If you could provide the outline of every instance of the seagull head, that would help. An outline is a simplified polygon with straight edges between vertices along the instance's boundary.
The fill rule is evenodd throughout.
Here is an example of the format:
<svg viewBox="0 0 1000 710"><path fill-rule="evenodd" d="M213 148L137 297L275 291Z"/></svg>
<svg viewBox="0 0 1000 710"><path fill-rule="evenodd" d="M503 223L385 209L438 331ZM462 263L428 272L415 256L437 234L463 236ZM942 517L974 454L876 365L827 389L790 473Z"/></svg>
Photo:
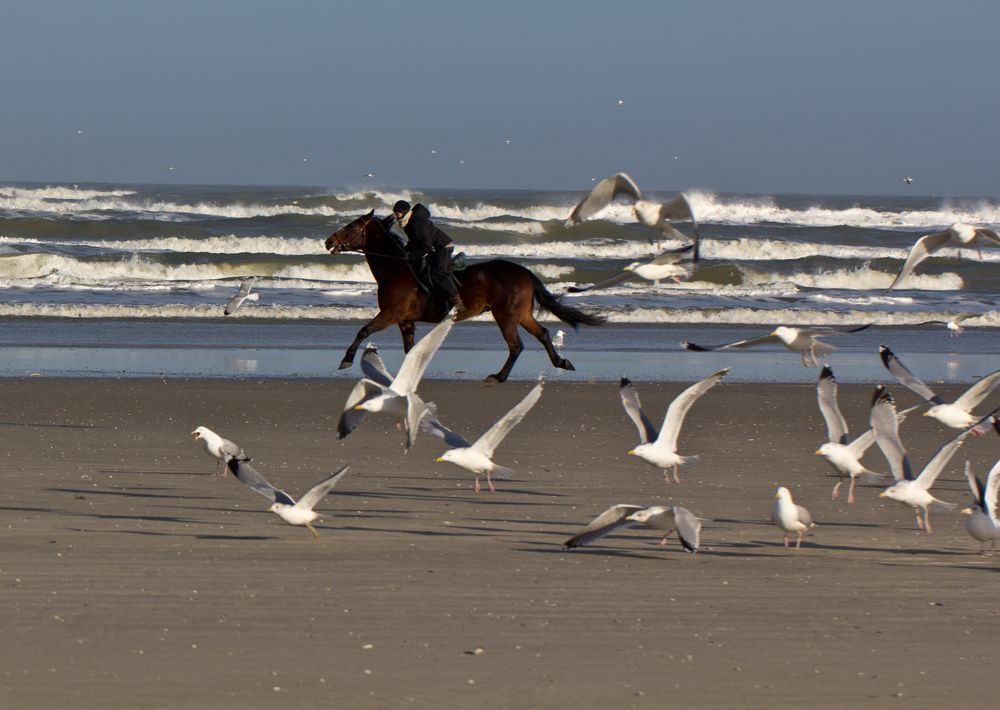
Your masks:
<svg viewBox="0 0 1000 710"><path fill-rule="evenodd" d="M966 515L972 515L974 512L972 508L971 507L967 507L960 510L960 513Z"/></svg>
<svg viewBox="0 0 1000 710"><path fill-rule="evenodd" d="M286 503L274 502L269 508L268 510L275 513L280 515L282 511L290 507Z"/></svg>
<svg viewBox="0 0 1000 710"><path fill-rule="evenodd" d="M643 264L637 261L631 263L623 268L623 270L628 271L633 271Z"/></svg>
<svg viewBox="0 0 1000 710"><path fill-rule="evenodd" d="M779 326L772 331L771 335L779 338L785 344L791 343L798 335L798 329L796 328L785 326Z"/></svg>
<svg viewBox="0 0 1000 710"><path fill-rule="evenodd" d="M782 486L777 489L775 496L776 499L787 500L791 500L791 495L789 491L786 487Z"/></svg>
<svg viewBox="0 0 1000 710"><path fill-rule="evenodd" d="M211 433L205 426L200 426L191 432L192 439L197 440L206 437L207 434Z"/></svg>
<svg viewBox="0 0 1000 710"><path fill-rule="evenodd" d="M455 449L449 449L440 456L435 459L436 462L453 462Z"/></svg>
<svg viewBox="0 0 1000 710"><path fill-rule="evenodd" d="M879 498L888 498L899 501L902 501L900 484L898 483L891 486L879 493Z"/></svg>
<svg viewBox="0 0 1000 710"><path fill-rule="evenodd" d="M663 506L654 506L631 514L626 517L626 520L642 523L646 523L650 518L663 513L667 509Z"/></svg>

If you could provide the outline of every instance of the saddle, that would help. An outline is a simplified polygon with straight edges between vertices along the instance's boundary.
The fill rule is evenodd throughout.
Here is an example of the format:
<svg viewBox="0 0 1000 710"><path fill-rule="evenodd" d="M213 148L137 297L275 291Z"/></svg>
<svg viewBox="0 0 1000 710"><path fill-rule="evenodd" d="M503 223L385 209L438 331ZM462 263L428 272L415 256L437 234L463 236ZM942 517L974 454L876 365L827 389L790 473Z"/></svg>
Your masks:
<svg viewBox="0 0 1000 710"><path fill-rule="evenodd" d="M423 255L415 265L414 274L421 290L425 293L430 294L434 292L433 283L433 279L431 278L428 255ZM449 275L464 271L467 267L466 255L464 251L453 255L449 263ZM454 276L451 277L455 280Z"/></svg>

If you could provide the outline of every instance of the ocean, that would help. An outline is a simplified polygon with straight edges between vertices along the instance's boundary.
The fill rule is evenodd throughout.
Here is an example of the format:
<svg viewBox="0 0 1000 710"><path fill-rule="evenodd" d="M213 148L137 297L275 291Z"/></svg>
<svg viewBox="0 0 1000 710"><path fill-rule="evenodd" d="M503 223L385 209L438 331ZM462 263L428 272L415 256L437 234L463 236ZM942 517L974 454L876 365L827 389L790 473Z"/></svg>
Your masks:
<svg viewBox="0 0 1000 710"><path fill-rule="evenodd" d="M657 252L625 203L612 205L595 219L568 229L562 223L585 191L340 189L319 187L230 187L190 185L4 184L0 186L0 350L5 356L0 375L43 374L53 375L358 376L334 370L358 326L375 314L375 284L361 254L328 255L321 244L329 234L369 209L383 216L397 199L422 202L470 260L500 257L516 261L535 271L555 294L572 285L600 281ZM738 379L755 380L750 369L765 370L763 380L812 381L816 375L780 348L701 354L680 350L678 340L715 344L769 332L774 325L874 325L866 332L829 340L843 350L830 357L872 359L871 348L888 339L908 364L929 355L927 366L942 363L942 352L960 364L934 370L927 378L968 380L996 368L1000 249L944 250L922 263L901 289L885 293L916 238L958 222L989 226L1000 223L1000 201L982 198L884 197L718 194L698 191L686 193L700 224L702 262L687 282L654 284L636 278L608 289L564 296L572 305L607 316L609 326L570 333L566 347L577 373L554 373L531 336L513 376L532 379L540 371L581 379L609 379L634 368L655 379L685 378L714 363L733 360L752 366ZM455 329L438 375L478 378L498 369L506 350L488 315ZM256 275L259 300L224 318L222 308L246 275ZM942 325L919 325L973 312L962 337L952 339ZM401 355L397 330L374 336L390 362ZM650 199L667 199L675 193L650 194ZM683 245L667 240L659 250ZM869 377L867 365L856 380Z"/></svg>

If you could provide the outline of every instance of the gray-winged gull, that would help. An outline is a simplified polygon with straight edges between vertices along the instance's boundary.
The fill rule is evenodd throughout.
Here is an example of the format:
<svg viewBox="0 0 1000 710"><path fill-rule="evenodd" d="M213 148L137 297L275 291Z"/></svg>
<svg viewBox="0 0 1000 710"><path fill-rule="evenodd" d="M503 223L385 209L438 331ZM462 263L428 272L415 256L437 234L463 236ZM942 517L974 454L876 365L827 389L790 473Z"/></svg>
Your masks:
<svg viewBox="0 0 1000 710"><path fill-rule="evenodd" d="M705 346L686 341L679 343L684 349L697 352L708 352L727 349L745 348L772 343L780 343L789 350L800 354L803 366L819 366L817 354L826 354L836 348L818 339L822 337L847 334L861 331L871 326L871 323L847 329L828 327L801 328L786 326L776 327L770 334L714 346Z"/></svg>
<svg viewBox="0 0 1000 710"><path fill-rule="evenodd" d="M891 290L899 285L921 262L940 249L950 245L960 248L974 247L979 251L982 246L1000 246L1000 235L994 230L983 228L977 228L971 225L960 223L956 223L943 231L926 235L917 240L911 249L903 266L887 290Z"/></svg>
<svg viewBox="0 0 1000 710"><path fill-rule="evenodd" d="M777 489L775 496L775 502L772 512L772 519L776 526L784 532L784 547L789 547L790 533L797 533L797 538L795 549L799 550L806 530L815 526L810 513L805 507L795 504L789 491L786 487L782 486Z"/></svg>
<svg viewBox="0 0 1000 710"><path fill-rule="evenodd" d="M690 267L681 263L688 252L693 248L690 244L679 249L667 251L646 262L632 262L624 267L622 272L602 281L589 286L583 287L573 286L566 290L571 293L576 293L607 288L634 278L642 278L657 284L660 280L668 279L677 283L690 277Z"/></svg>
<svg viewBox="0 0 1000 710"><path fill-rule="evenodd" d="M666 545L669 535L676 530L681 544L685 550L694 553L700 548L700 533L702 520L681 506L646 506L627 504L618 504L611 507L595 518L579 532L563 543L565 548L574 548L586 545L607 535L621 528L636 528L645 527L666 532L660 541L660 545Z"/></svg>
<svg viewBox="0 0 1000 710"><path fill-rule="evenodd" d="M229 300L224 309L224 315L228 316L236 311L246 300L255 301L259 299L259 293L251 293L251 289L256 280L257 276L251 276L243 279L236 294Z"/></svg>
<svg viewBox="0 0 1000 710"><path fill-rule="evenodd" d="M200 441L206 454L217 459L216 468L216 474L227 455L243 461L249 461L242 448L234 442L221 436L204 426L200 426L190 433L194 441Z"/></svg>
<svg viewBox="0 0 1000 710"><path fill-rule="evenodd" d="M995 551L997 539L1000 538L1000 521L996 516L997 494L1000 484L1000 460L998 460L989 472L985 484L976 476L972 473L970 463L966 460L965 475L975 500L973 506L962 509L961 513L967 516L965 520L965 527L970 536L980 542L980 554L986 555L985 547L987 542L991 542L991 551Z"/></svg>

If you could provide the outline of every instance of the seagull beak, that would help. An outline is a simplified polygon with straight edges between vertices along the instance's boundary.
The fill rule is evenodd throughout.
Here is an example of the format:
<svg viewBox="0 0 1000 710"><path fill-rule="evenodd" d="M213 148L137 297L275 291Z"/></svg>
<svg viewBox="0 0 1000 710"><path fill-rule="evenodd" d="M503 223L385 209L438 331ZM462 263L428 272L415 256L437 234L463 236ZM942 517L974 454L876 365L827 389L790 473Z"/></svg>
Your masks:
<svg viewBox="0 0 1000 710"><path fill-rule="evenodd" d="M814 453L817 455L821 455L822 453L818 448Z"/></svg>
<svg viewBox="0 0 1000 710"><path fill-rule="evenodd" d="M634 455L636 454L635 450L629 450L627 453L627 455Z"/></svg>
<svg viewBox="0 0 1000 710"><path fill-rule="evenodd" d="M197 431L193 431L192 433L191 431L191 437L196 440L199 436L199 434Z"/></svg>
<svg viewBox="0 0 1000 710"><path fill-rule="evenodd" d="M883 491L879 493L879 497L881 498L886 497L887 493L884 491Z"/></svg>
<svg viewBox="0 0 1000 710"><path fill-rule="evenodd" d="M971 508L965 508L960 511L961 514L969 515L973 514Z"/></svg>
<svg viewBox="0 0 1000 710"><path fill-rule="evenodd" d="M771 336L775 336L776 335L776 331L772 331L769 335Z"/></svg>
<svg viewBox="0 0 1000 710"><path fill-rule="evenodd" d="M363 410L364 408L363 406L359 404L360 405L355 405L354 408L356 410Z"/></svg>
<svg viewBox="0 0 1000 710"><path fill-rule="evenodd" d="M435 459L436 462L444 462L445 460L443 456L440 456Z"/></svg>
<svg viewBox="0 0 1000 710"><path fill-rule="evenodd" d="M926 411L922 413L921 416L929 416L929 412Z"/></svg>
<svg viewBox="0 0 1000 710"><path fill-rule="evenodd" d="M781 497L780 494L775 494L774 498L776 499Z"/></svg>

